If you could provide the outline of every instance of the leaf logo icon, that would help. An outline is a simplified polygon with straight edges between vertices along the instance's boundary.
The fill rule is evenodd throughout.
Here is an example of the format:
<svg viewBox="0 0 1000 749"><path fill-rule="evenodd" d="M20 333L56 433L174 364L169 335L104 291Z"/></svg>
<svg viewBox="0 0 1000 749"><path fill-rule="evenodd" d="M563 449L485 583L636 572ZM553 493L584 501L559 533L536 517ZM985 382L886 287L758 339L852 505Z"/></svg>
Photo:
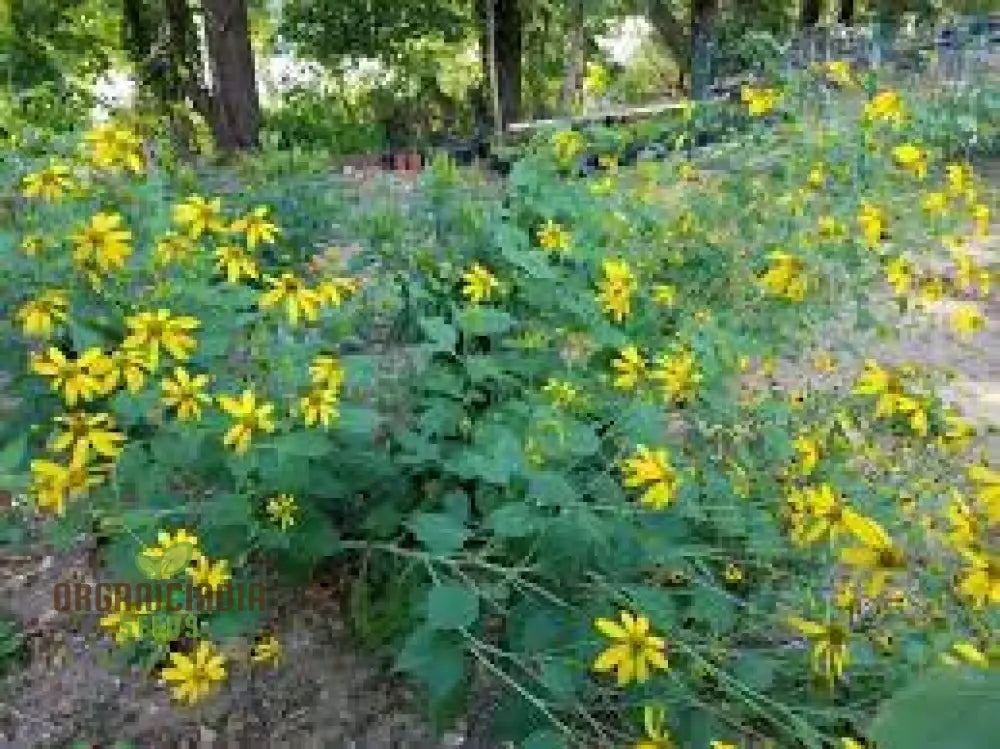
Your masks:
<svg viewBox="0 0 1000 749"><path fill-rule="evenodd" d="M158 556L148 556L140 551L136 558L137 567L147 577L153 579L169 579L185 568L193 557L194 549L193 544L181 542L170 546Z"/></svg>

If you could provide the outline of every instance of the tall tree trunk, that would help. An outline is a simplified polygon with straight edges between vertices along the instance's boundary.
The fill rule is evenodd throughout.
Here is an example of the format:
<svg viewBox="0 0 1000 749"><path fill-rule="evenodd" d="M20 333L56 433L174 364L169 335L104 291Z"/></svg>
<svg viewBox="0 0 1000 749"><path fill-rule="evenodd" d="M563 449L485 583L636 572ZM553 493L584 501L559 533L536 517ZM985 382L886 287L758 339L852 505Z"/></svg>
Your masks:
<svg viewBox="0 0 1000 749"><path fill-rule="evenodd" d="M519 0L494 0L495 6L496 38L495 42L501 121L504 128L518 120L521 106L522 73L523 20Z"/></svg>
<svg viewBox="0 0 1000 749"><path fill-rule="evenodd" d="M802 28L807 28L815 26L819 23L821 7L821 0L802 0L800 16L800 24Z"/></svg>
<svg viewBox="0 0 1000 749"><path fill-rule="evenodd" d="M570 29L563 82L560 97L560 104L564 113L570 112L578 90L585 65L585 49L584 26L585 19L584 6L584 0L575 0L571 12Z"/></svg>
<svg viewBox="0 0 1000 749"><path fill-rule="evenodd" d="M684 25L674 14L669 0L648 0L648 20L656 31L660 39L673 58L678 68L680 80L683 82L686 73L690 71L690 41Z"/></svg>
<svg viewBox="0 0 1000 749"><path fill-rule="evenodd" d="M711 46L718 7L718 0L691 0L690 40L691 97L696 100L706 98L712 79L712 55Z"/></svg>
<svg viewBox="0 0 1000 749"><path fill-rule="evenodd" d="M216 142L219 148L226 151L251 149L258 145L260 121L260 109L250 37L247 0L203 0L212 80L212 125Z"/></svg>
<svg viewBox="0 0 1000 749"><path fill-rule="evenodd" d="M847 26L852 25L855 9L855 4L854 0L841 0L838 20L840 24Z"/></svg>

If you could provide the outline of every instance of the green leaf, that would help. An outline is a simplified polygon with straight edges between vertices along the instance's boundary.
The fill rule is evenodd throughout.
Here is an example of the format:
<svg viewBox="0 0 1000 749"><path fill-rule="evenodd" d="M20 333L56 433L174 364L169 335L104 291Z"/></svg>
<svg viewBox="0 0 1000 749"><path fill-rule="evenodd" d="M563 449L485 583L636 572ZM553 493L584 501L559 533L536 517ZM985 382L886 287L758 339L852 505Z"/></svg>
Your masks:
<svg viewBox="0 0 1000 749"><path fill-rule="evenodd" d="M775 665L774 661L764 656L750 652L745 652L740 654L733 672L733 676L744 684L757 691L764 691L770 688L774 680Z"/></svg>
<svg viewBox="0 0 1000 749"><path fill-rule="evenodd" d="M432 702L439 703L447 699L464 679L466 673L464 653L460 643L454 641L447 633L434 630L427 627L419 627L408 637L397 658L396 669L419 679L427 688Z"/></svg>
<svg viewBox="0 0 1000 749"><path fill-rule="evenodd" d="M350 434L369 437L373 435L379 422L378 413L373 409L359 406L347 405L341 405L340 414L335 423L335 427L338 431Z"/></svg>
<svg viewBox="0 0 1000 749"><path fill-rule="evenodd" d="M419 326L431 343L435 351L454 351L457 343L457 332L453 326L442 318L437 317L431 318L421 318L419 321Z"/></svg>
<svg viewBox="0 0 1000 749"><path fill-rule="evenodd" d="M448 554L461 548L469 534L468 530L452 516L439 512L421 512L411 518L408 524L419 542L436 554Z"/></svg>
<svg viewBox="0 0 1000 749"><path fill-rule="evenodd" d="M539 679L541 683L551 694L554 698L560 701L566 701L571 699L576 695L580 681L580 668L574 668L564 661L552 660L546 660L541 665L539 673Z"/></svg>
<svg viewBox="0 0 1000 749"><path fill-rule="evenodd" d="M514 323L513 318L504 311L488 307L473 306L465 308L459 315L459 326L465 332L472 335L488 336L500 334L509 331Z"/></svg>
<svg viewBox="0 0 1000 749"><path fill-rule="evenodd" d="M1000 705L1000 675L997 671L984 669L942 668L927 673L910 686L900 691L882 705L869 731L870 737L882 749L979 749L996 745L998 730L997 710Z"/></svg>
<svg viewBox="0 0 1000 749"><path fill-rule="evenodd" d="M536 514L529 505L522 501L503 505L490 514L486 521L486 525L498 538L522 538L530 535L535 531Z"/></svg>
<svg viewBox="0 0 1000 749"><path fill-rule="evenodd" d="M435 629L454 630L468 628L475 623L479 615L479 601L476 593L467 587L452 583L446 583L432 587L429 591L427 598L427 617L428 625Z"/></svg>
<svg viewBox="0 0 1000 749"><path fill-rule="evenodd" d="M268 447L283 455L302 457L321 457L331 453L332 445L323 430L306 430L278 436L272 439ZM281 460L280 456L274 459Z"/></svg>
<svg viewBox="0 0 1000 749"><path fill-rule="evenodd" d="M25 456L27 449L27 433L23 433L9 442L0 450L0 473L11 473L16 471L20 466Z"/></svg>
<svg viewBox="0 0 1000 749"><path fill-rule="evenodd" d="M408 525L421 544L433 553L446 554L456 551L462 547L469 534L465 527L450 515L442 513L419 513L412 517Z"/></svg>
<svg viewBox="0 0 1000 749"><path fill-rule="evenodd" d="M521 749L567 749L568 745L562 734L550 729L541 729L533 732L521 743Z"/></svg>

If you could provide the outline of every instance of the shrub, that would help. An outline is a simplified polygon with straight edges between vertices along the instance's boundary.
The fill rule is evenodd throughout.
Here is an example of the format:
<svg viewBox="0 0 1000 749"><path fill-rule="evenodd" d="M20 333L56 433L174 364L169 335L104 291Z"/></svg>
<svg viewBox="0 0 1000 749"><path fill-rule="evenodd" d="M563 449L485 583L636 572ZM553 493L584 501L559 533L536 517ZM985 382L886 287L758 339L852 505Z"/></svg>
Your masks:
<svg viewBox="0 0 1000 749"><path fill-rule="evenodd" d="M514 170L501 200L440 159L425 175L411 202L359 204L345 220L362 247L351 272L336 269L287 242L282 216L251 195L178 194L168 174L146 171L128 130L92 138L88 164L36 164L22 184L29 201L3 242L4 301L16 321L14 385L23 407L2 436L23 441L33 503L55 513L55 528L98 527L117 578L186 576L212 586L259 575L265 560L292 574L339 554L362 560L350 596L360 632L398 646L396 666L425 687L433 715L445 722L463 708L473 673L496 679L509 688L494 717L498 736L545 746L646 741L642 746L722 745L750 735L808 747L863 738L871 708L939 659L983 665L995 657L992 634L1000 588L990 530L996 524L997 473L967 452L974 429L936 395L937 376L916 366L835 360L829 324L868 331L878 323L880 294L931 301L953 286L985 291L992 274L964 252L961 236L986 232L986 190L965 163L946 163L911 130L922 102L885 89L868 98L850 94L820 121L804 90L747 90L752 112L784 111L790 121L751 128L728 172L682 161L610 171L597 182L565 176L570 135L539 142ZM171 682L179 699L196 701L226 676L212 641L258 626L252 614L217 613L182 622L202 643L190 652L143 635L137 622L161 613L125 605L104 624ZM920 263L949 246L958 272L952 281ZM956 334L973 334L982 315L973 303L954 319ZM813 359L781 384L771 378L778 359ZM276 645L262 635L255 652L266 661Z"/></svg>

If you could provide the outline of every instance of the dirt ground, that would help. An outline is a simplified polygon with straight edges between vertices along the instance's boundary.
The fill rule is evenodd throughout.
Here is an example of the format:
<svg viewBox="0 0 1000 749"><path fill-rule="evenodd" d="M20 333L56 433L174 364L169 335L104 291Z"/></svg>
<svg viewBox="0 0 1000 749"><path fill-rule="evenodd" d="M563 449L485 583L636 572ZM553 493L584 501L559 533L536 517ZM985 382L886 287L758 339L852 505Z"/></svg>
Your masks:
<svg viewBox="0 0 1000 749"><path fill-rule="evenodd" d="M337 590L319 580L297 595L295 603L278 612L273 625L285 649L284 663L276 668L250 671L246 663L246 645L230 649L230 676L220 694L194 710L172 705L166 690L142 672L125 670L111 661L112 648L97 630L97 614L74 619L52 608L52 586L74 572L86 579L92 575L91 554L84 541L76 550L62 553L32 542L18 552L0 552L0 617L13 617L27 635L28 658L0 680L0 747L103 746L125 739L137 747L274 747L386 749L488 748L465 739L461 731L438 738L416 714L412 695L389 673L385 662L361 651L345 630ZM1000 419L1000 300L987 304L987 328L965 344L948 331L944 320L951 302L941 302L929 314L911 316L902 324L898 341L843 339L835 346L842 365L870 356L886 362L914 361L955 371L955 379L945 394L983 428L983 444L992 458L1000 458L1000 438L988 432ZM1000 225L972 249L985 264L1000 262ZM995 185L1000 185L1000 160L981 166ZM794 383L799 366L788 361L778 378Z"/></svg>

